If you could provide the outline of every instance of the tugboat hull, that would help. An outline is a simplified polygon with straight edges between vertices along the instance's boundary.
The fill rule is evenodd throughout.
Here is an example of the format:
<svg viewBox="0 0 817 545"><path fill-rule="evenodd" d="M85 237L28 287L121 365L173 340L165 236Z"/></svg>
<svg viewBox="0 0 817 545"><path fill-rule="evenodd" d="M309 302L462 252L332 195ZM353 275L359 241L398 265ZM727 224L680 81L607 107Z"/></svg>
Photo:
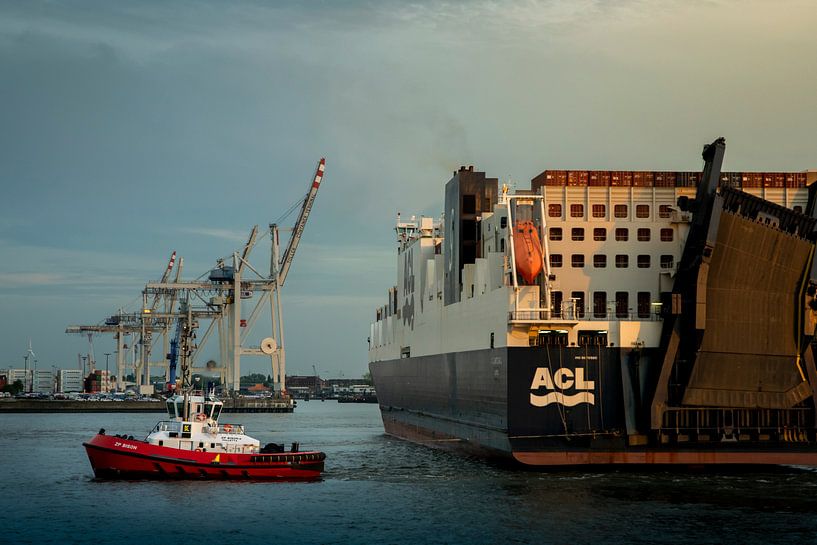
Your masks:
<svg viewBox="0 0 817 545"><path fill-rule="evenodd" d="M286 452L265 454L224 453L179 449L153 445L146 442L119 437L97 434L90 442L83 443L96 477L106 479L208 479L231 480L318 480L324 468L325 454L320 452Z"/></svg>

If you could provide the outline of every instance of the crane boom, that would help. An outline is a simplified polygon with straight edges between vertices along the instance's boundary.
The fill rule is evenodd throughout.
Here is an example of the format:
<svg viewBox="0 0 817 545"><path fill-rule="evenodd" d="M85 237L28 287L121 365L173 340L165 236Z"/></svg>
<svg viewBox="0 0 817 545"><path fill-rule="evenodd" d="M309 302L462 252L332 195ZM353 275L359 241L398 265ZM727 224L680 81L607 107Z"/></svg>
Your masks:
<svg viewBox="0 0 817 545"><path fill-rule="evenodd" d="M284 283L293 258L314 202L324 173L325 165L325 158L321 158L318 164L315 175L305 199L299 216L296 223L289 241L282 258L277 281L278 286L282 286Z"/></svg>
<svg viewBox="0 0 817 545"><path fill-rule="evenodd" d="M174 266L176 257L176 251L174 250L171 255L169 261L168 265L161 278L161 283L167 282L170 274ZM161 295L157 293L154 298L151 310L155 310L158 304Z"/></svg>

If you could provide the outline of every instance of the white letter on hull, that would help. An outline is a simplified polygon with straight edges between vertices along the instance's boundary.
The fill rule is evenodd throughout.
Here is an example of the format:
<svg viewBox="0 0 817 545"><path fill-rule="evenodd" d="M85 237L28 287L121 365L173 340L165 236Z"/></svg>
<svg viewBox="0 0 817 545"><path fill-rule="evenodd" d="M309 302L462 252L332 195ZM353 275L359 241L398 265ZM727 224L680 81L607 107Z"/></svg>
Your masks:
<svg viewBox="0 0 817 545"><path fill-rule="evenodd" d="M594 390L594 381L584 381L584 369L578 367L575 371L575 386L577 390Z"/></svg>
<svg viewBox="0 0 817 545"><path fill-rule="evenodd" d="M543 367L540 367L536 369L533 381L531 385L531 390L535 390L543 386L550 390L554 389L554 385L547 368Z"/></svg>

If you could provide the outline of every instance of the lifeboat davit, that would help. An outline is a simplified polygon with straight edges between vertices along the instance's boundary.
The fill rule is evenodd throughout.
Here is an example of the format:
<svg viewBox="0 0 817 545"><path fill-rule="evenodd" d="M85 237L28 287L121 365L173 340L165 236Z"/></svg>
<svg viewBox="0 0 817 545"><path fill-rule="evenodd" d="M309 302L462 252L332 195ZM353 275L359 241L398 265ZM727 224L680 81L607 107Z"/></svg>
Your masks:
<svg viewBox="0 0 817 545"><path fill-rule="evenodd" d="M525 284L529 285L534 284L536 278L543 268L543 262L541 244L537 228L532 221L519 221L515 223L514 240L515 263L517 271L517 275L523 279Z"/></svg>

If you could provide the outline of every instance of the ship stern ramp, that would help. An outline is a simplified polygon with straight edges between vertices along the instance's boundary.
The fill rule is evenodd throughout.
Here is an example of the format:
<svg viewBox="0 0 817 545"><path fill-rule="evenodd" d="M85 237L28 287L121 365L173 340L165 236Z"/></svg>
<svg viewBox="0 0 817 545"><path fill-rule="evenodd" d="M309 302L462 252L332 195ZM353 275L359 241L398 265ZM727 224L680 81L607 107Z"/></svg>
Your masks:
<svg viewBox="0 0 817 545"><path fill-rule="evenodd" d="M796 318L798 314L798 298L806 271L810 268L813 243L771 226L764 221L752 220L724 210L720 216L717 241L713 249L705 287L705 328L698 353L682 398L682 405L689 406L744 408L788 409L809 398L812 390L800 365Z"/></svg>

